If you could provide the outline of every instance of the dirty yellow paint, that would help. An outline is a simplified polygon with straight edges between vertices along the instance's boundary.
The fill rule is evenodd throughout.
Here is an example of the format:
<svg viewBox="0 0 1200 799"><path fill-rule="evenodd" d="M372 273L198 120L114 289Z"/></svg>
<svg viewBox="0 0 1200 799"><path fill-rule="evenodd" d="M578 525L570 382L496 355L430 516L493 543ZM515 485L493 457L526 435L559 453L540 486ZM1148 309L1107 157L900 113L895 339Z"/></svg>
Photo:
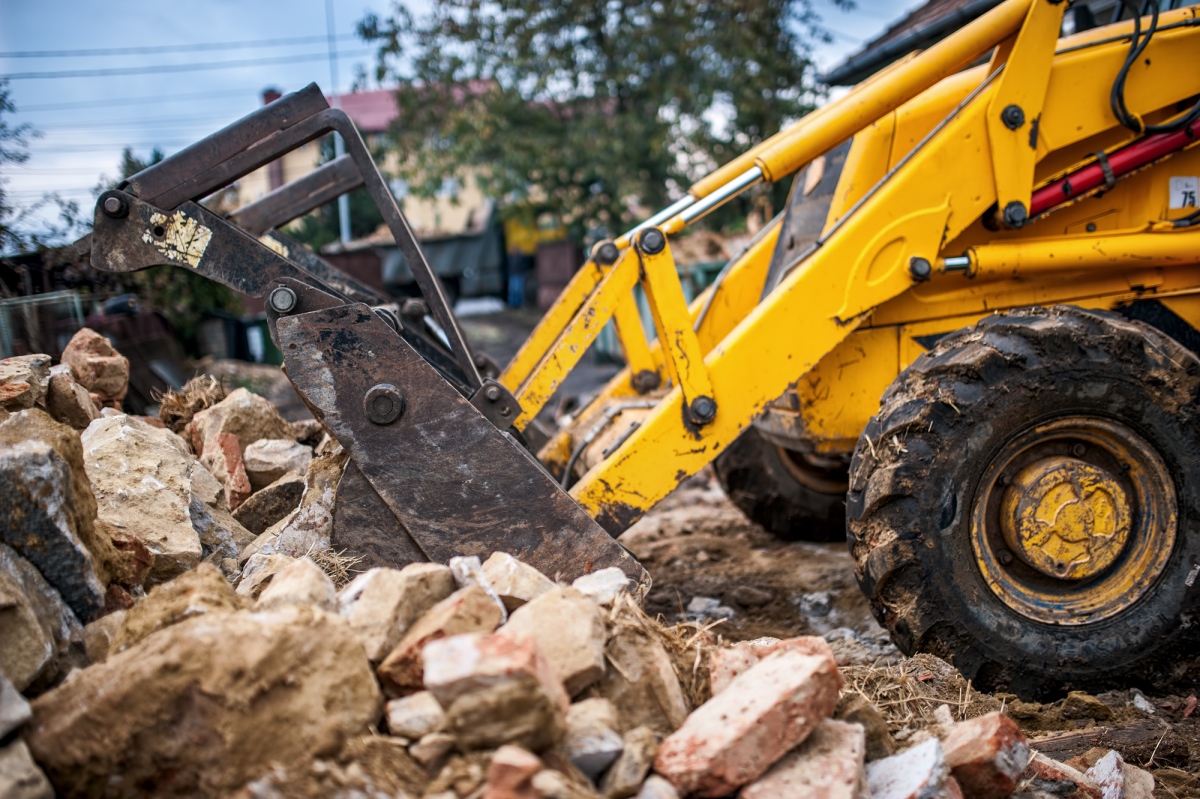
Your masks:
<svg viewBox="0 0 1200 799"><path fill-rule="evenodd" d="M177 211L169 217L160 213L152 214L150 220L152 227L145 230L142 236L143 243L151 244L168 260L196 267L203 256L212 237L211 229L184 215L182 211ZM161 230L163 235L155 235L157 230Z"/></svg>

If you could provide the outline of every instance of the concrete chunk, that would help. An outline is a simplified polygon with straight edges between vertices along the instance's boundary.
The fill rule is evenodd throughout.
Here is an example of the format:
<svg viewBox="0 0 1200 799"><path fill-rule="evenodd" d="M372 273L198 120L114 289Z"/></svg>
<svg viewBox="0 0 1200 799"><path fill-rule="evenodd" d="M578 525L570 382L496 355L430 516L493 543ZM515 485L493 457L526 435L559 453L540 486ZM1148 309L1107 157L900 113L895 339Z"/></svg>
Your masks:
<svg viewBox="0 0 1200 799"><path fill-rule="evenodd" d="M536 752L548 748L561 739L565 731L565 716L569 701L551 667L532 641L493 634L465 634L430 641L423 650L425 684L446 711L447 729L453 733L460 747L468 749L487 749L509 743L518 743Z"/></svg>
<svg viewBox="0 0 1200 799"><path fill-rule="evenodd" d="M247 446L242 454L245 470L252 488L257 491L269 485L290 472L304 474L312 458L312 448L289 438L280 439L261 439Z"/></svg>
<svg viewBox="0 0 1200 799"><path fill-rule="evenodd" d="M383 567L374 568L356 576L338 595L338 611L360 638L372 662L379 662L396 646L415 620L453 593L455 585L452 574L446 566L430 563L414 563L399 570Z"/></svg>
<svg viewBox="0 0 1200 799"><path fill-rule="evenodd" d="M441 731L445 721L445 713L441 705L430 691L422 691L412 695L387 701L385 713L388 730L392 735L417 740L431 733Z"/></svg>
<svg viewBox="0 0 1200 799"><path fill-rule="evenodd" d="M1027 740L1014 721L998 711L953 724L943 741L944 755L954 777L967 795L981 799L1002 799L1015 791L1029 760L1029 746Z"/></svg>
<svg viewBox="0 0 1200 799"><path fill-rule="evenodd" d="M580 576L572 583L572 587L602 606L607 606L612 604L620 593L627 591L633 582L619 567L609 567Z"/></svg>
<svg viewBox="0 0 1200 799"><path fill-rule="evenodd" d="M18 411L31 408L42 402L47 393L50 374L51 357L41 353L7 358L0 361L0 408L11 411Z"/></svg>
<svg viewBox="0 0 1200 799"><path fill-rule="evenodd" d="M584 699L570 706L566 716L566 734L560 746L562 754L577 768L593 781L618 758L624 747L623 737L617 732L617 713L611 702L602 698Z"/></svg>
<svg viewBox="0 0 1200 799"><path fill-rule="evenodd" d="M664 741L655 761L655 770L669 779L681 793L710 797L721 796L760 777L768 768L809 735L816 725L834 711L843 681L832 656L805 655L794 651L780 651L764 659L733 681L726 689L693 712L680 728Z"/></svg>
<svg viewBox="0 0 1200 799"><path fill-rule="evenodd" d="M556 584L536 569L503 552L496 552L482 564L481 571L498 595L510 613L532 599L553 589Z"/></svg>
<svg viewBox="0 0 1200 799"><path fill-rule="evenodd" d="M289 605L311 605L326 611L335 611L337 601L336 590L331 580L319 566L309 558L305 557L294 561L280 570L261 594L255 607L259 610L266 610Z"/></svg>
<svg viewBox="0 0 1200 799"><path fill-rule="evenodd" d="M648 726L661 736L666 736L683 724L689 712L689 707L670 657L659 640L638 627L622 626L615 630L606 645L605 652L610 666L598 686L598 693L611 701L617 708L623 731L638 726Z"/></svg>
<svg viewBox="0 0 1200 799"><path fill-rule="evenodd" d="M934 737L926 741L890 757L867 764L866 770L871 799L940 799L945 788L949 772L939 740Z"/></svg>
<svg viewBox="0 0 1200 799"><path fill-rule="evenodd" d="M780 797L805 797L809 799L858 799L864 794L866 779L864 767L865 735L861 725L827 719L816 726L807 739L772 767L761 777L743 788L740 794L741 799L776 799Z"/></svg>
<svg viewBox="0 0 1200 799"><path fill-rule="evenodd" d="M377 672L383 687L396 695L414 692L424 687L424 665L422 650L429 642L452 635L491 632L500 624L502 610L480 586L472 585L458 591L438 603L414 623L378 667Z"/></svg>
<svg viewBox="0 0 1200 799"><path fill-rule="evenodd" d="M500 630L503 635L533 638L570 696L574 696L603 676L605 671L605 624L598 605L571 587L553 586L514 611L510 619Z"/></svg>
<svg viewBox="0 0 1200 799"><path fill-rule="evenodd" d="M766 657L778 651L795 651L801 654L833 657L832 651L828 643L820 636L804 636L782 640L768 637L736 643L732 647L713 649L710 655L710 678L711 694L716 695L723 690L738 676Z"/></svg>

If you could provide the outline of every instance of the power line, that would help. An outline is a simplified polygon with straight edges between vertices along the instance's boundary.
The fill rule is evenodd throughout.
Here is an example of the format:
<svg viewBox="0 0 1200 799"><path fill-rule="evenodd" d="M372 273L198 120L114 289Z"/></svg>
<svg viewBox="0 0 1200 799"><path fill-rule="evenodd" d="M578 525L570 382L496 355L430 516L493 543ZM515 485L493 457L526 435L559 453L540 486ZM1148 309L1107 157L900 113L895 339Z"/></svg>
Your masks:
<svg viewBox="0 0 1200 799"><path fill-rule="evenodd" d="M313 53L255 59L158 65L152 66L42 72L14 73L0 77L11 80L120 76L125 75L174 73L179 72L208 70L326 60L329 55L325 53ZM372 54L372 49L342 54L349 58Z"/></svg>
<svg viewBox="0 0 1200 799"><path fill-rule="evenodd" d="M15 112L71 110L83 108L105 107L170 102L200 99L229 99L240 92L257 92L263 87L259 86L206 92L151 96L116 98L104 100L28 105L19 106Z"/></svg>
<svg viewBox="0 0 1200 799"><path fill-rule="evenodd" d="M269 47L326 42L327 36L314 36L274 39L234 41L173 45L83 49L69 50L32 51L0 52L0 58L49 58L149 54L195 51L212 51L241 49L251 47ZM346 34L337 38L341 40L348 40L358 38L353 34Z"/></svg>

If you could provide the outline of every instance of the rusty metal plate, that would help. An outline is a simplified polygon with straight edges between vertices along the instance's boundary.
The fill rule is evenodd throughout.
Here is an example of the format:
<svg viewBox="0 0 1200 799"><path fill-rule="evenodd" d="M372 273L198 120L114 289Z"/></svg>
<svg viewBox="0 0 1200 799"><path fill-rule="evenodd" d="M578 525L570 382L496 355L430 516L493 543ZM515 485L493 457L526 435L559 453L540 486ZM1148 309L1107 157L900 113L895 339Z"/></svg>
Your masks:
<svg viewBox="0 0 1200 799"><path fill-rule="evenodd" d="M279 318L276 327L290 379L338 441L348 450L355 464L428 559L442 563L456 555L486 556L503 550L557 579L569 580L598 569L615 566L643 584L649 579L644 569L539 468L366 306L355 304ZM403 412L391 423L373 424L364 405L369 391L386 383L403 394ZM406 543L397 536L390 542L375 542L399 562L405 557Z"/></svg>
<svg viewBox="0 0 1200 799"><path fill-rule="evenodd" d="M331 547L336 551L346 551L362 559L355 567L362 570L378 567L400 568L411 563L429 560L425 554L400 524L390 509L363 475L355 463L351 460L338 486L334 511Z"/></svg>

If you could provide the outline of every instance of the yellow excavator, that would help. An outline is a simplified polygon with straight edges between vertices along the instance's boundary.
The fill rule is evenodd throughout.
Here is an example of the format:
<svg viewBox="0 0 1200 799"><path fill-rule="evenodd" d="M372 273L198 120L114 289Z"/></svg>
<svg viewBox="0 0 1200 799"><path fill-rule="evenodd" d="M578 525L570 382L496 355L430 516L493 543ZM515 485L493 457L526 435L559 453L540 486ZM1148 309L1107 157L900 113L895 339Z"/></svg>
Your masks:
<svg viewBox="0 0 1200 799"><path fill-rule="evenodd" d="M1200 646L1200 177L1200 5L1162 11L1150 0L1144 16L1061 38L1064 0L1007 0L947 38L902 60L697 182L681 200L613 240L600 243L504 371L472 354L435 277L354 127L314 86L278 101L126 181L99 198L90 248L94 265L117 272L175 263L266 301L269 322L296 390L352 456L334 508L334 542L376 566L506 550L563 579L612 565L645 582L646 572L613 538L710 462L733 501L767 530L796 539L847 539L873 612L904 652L927 651L947 658L979 685L1039 697L1070 689L1161 680ZM423 301L392 306L277 230L305 209L361 184L373 197L422 289ZM788 207L689 305L672 257L671 238L749 187L794 176ZM206 209L200 198L330 130L346 139L348 155L226 219ZM560 430L542 431L535 418L610 320L629 365ZM657 336L646 336L632 291L641 284Z"/></svg>

